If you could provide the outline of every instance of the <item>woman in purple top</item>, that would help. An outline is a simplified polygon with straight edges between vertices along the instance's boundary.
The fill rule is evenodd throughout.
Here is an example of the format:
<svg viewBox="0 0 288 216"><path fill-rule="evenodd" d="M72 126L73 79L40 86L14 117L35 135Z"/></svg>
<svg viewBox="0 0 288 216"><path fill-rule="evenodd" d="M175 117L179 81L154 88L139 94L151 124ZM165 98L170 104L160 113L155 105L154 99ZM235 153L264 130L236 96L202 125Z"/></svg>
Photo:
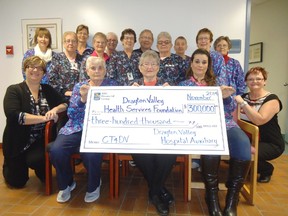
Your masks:
<svg viewBox="0 0 288 216"><path fill-rule="evenodd" d="M244 79L244 73L242 68L238 60L235 59L228 56L229 51L232 47L231 41L230 41L229 37L220 36L215 40L214 45L214 49L220 53L221 53L224 59L226 67L226 75L228 78L228 85L233 87L236 91L236 95L242 95L245 91L246 85Z"/></svg>
<svg viewBox="0 0 288 216"><path fill-rule="evenodd" d="M139 58L140 60L141 53L137 52L133 52L133 49L136 42L136 34L134 30L132 29L126 29L122 31L120 39L122 43L124 50L122 51L115 51L110 57L107 67L107 77L108 77L117 81L121 86L126 86L130 84L133 80L141 78L142 76L138 68Z"/></svg>
<svg viewBox="0 0 288 216"><path fill-rule="evenodd" d="M237 215L237 206L239 199L239 193L243 185L250 166L251 156L251 151L250 142L247 136L234 121L233 118L232 113L236 107L235 101L231 96L236 91L231 87L225 85L220 77L216 78L212 70L212 62L210 54L207 50L202 49L198 49L192 54L191 61L191 66L187 72L186 77L186 81L180 83L181 86L221 86L224 106L225 118L230 157L229 166L229 172L228 179L226 183L228 190L226 197L226 203L223 215ZM206 192L205 199L210 215L222 215L218 197L218 171L220 160L220 156L216 155L202 155L201 160L202 176L205 184Z"/></svg>
<svg viewBox="0 0 288 216"><path fill-rule="evenodd" d="M89 80L76 84L73 90L68 111L69 120L61 130L50 150L50 155L51 161L56 170L57 179L59 190L60 190L57 196L57 202L61 203L66 202L70 199L72 190L76 187L76 183L73 179L73 171L70 163L71 155L75 153L79 153L79 150L81 139L84 119L86 103L88 91L91 86L116 86L117 82L116 81L104 78L106 74L106 67L105 62L102 58L90 56L86 62L86 71L91 80ZM86 202L92 202L98 199L100 195L101 180L100 179L101 173L102 153L81 153L81 157L84 165L88 173L88 182L87 191L84 200Z"/></svg>
<svg viewBox="0 0 288 216"><path fill-rule="evenodd" d="M41 81L41 84L48 84L49 82L49 78L48 76L50 72L51 68L51 62L52 58L56 53L52 51L51 45L52 43L52 39L51 34L47 28L43 28L41 27L36 29L34 37L33 44L35 47L26 51L23 58L22 65L28 57L36 55L37 56L38 56L46 62L46 72L43 77ZM25 81L26 79L26 74L24 70L22 70L22 74Z"/></svg>

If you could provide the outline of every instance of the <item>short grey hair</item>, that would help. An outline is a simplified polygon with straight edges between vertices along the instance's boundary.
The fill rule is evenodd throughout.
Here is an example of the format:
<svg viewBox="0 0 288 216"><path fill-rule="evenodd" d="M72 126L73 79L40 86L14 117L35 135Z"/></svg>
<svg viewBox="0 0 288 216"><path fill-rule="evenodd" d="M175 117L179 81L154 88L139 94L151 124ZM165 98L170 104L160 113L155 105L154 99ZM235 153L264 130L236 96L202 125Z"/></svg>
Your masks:
<svg viewBox="0 0 288 216"><path fill-rule="evenodd" d="M159 66L160 64L160 59L158 53L153 50L148 50L143 53L142 54L139 61L139 65L143 64L144 60L148 58L150 58L156 60L156 62Z"/></svg>
<svg viewBox="0 0 288 216"><path fill-rule="evenodd" d="M86 69L90 68L90 65L93 63L98 65L102 65L105 70L106 70L106 64L104 59L100 57L93 56L89 56L86 61Z"/></svg>
<svg viewBox="0 0 288 216"><path fill-rule="evenodd" d="M160 32L157 37L157 43L161 37L163 37L168 38L172 43L172 38L170 34L167 32Z"/></svg>

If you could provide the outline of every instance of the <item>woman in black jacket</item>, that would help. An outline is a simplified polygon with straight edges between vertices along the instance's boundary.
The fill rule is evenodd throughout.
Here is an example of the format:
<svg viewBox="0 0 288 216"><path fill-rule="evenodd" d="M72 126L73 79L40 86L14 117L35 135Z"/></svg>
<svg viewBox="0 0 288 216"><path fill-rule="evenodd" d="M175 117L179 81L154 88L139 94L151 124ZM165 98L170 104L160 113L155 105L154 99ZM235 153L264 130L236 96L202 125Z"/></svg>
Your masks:
<svg viewBox="0 0 288 216"><path fill-rule="evenodd" d="M45 162L44 133L45 123L50 120L54 120L56 122L58 119L58 113L65 111L67 107L66 100L50 86L45 84L40 84L42 78L46 70L46 62L37 56L31 56L26 59L23 64L23 69L26 74L26 80L21 83L9 86L7 89L4 99L4 110L6 117L6 125L3 136L3 152L4 158L3 171L3 175L7 184L13 187L20 188L24 186L29 179L28 172L29 168L34 169L36 175L41 181L45 181Z"/></svg>

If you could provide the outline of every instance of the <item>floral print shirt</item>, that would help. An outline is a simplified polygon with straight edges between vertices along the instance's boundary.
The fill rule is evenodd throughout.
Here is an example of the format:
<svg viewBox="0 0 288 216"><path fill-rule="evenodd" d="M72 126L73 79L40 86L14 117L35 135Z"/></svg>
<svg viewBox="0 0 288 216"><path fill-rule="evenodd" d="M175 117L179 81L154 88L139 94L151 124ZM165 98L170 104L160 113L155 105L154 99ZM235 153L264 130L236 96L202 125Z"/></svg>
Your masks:
<svg viewBox="0 0 288 216"><path fill-rule="evenodd" d="M84 73L81 70L81 60L82 60L79 54L76 55L76 57L75 61L71 62L69 60L66 56L64 52L63 52L56 54L52 60L51 70L49 74L49 84L64 96L65 92L68 91L72 91L74 86L74 85L80 81L80 73Z"/></svg>
<svg viewBox="0 0 288 216"><path fill-rule="evenodd" d="M226 65L226 72L228 81L228 85L233 87L236 91L235 95L240 95L244 94L246 88L245 77L243 70L238 60L231 58L230 57Z"/></svg>
<svg viewBox="0 0 288 216"><path fill-rule="evenodd" d="M88 84L88 80L76 84L74 87L71 98L70 97L70 102L67 113L69 119L65 125L65 126L60 129L59 134L67 135L82 131L83 127L84 119L86 104L81 102L80 87L85 84L89 85ZM102 83L101 82L101 86L116 86L119 84L114 80L108 79L104 79Z"/></svg>
<svg viewBox="0 0 288 216"><path fill-rule="evenodd" d="M130 59L124 51L115 51L110 57L108 61L107 68L107 76L108 78L116 80L121 86L126 86L134 80L138 79L142 77L142 75L139 70L138 66L141 53L136 52L132 52Z"/></svg>
<svg viewBox="0 0 288 216"><path fill-rule="evenodd" d="M46 73L44 73L44 75L41 81L41 84L49 84L49 74L51 70L51 62L53 61L48 61L46 65ZM34 48L32 49L27 50L25 54L24 55L22 62L22 67L23 65L23 64L26 58L31 57L29 56L33 56L35 55L35 51ZM24 70L22 68L22 74L25 81L26 79L26 75ZM56 54L53 50L52 53L52 59Z"/></svg>
<svg viewBox="0 0 288 216"><path fill-rule="evenodd" d="M189 66L187 63L187 61L183 60L182 57L179 56L175 54L171 53L171 55L162 60L160 60L160 68L157 76L162 79L169 83L169 85L176 85L180 82L184 80L185 80L185 75L186 71Z"/></svg>
<svg viewBox="0 0 288 216"><path fill-rule="evenodd" d="M227 86L229 83L226 76L226 70L225 61L222 55L218 52L214 51L210 51L210 56L212 60L212 65L213 71L217 78L218 77L222 77L222 78L225 82Z"/></svg>

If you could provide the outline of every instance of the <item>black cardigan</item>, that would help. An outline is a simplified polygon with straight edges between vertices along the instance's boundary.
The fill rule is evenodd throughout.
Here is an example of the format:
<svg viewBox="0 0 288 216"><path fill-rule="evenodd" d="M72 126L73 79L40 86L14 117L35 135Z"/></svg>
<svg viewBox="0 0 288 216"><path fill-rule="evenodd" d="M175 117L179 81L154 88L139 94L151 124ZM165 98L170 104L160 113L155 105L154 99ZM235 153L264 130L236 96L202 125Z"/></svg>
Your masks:
<svg viewBox="0 0 288 216"><path fill-rule="evenodd" d="M31 129L31 125L19 125L18 120L20 111L21 112L31 113L30 99L30 95L27 91L27 85L25 81L21 83L12 85L8 87L3 101L4 105L4 110L6 118L6 126L4 130L3 137L3 153L4 157L13 157L21 153L26 145L28 141L30 134ZM67 103L67 101L55 90L50 86L46 84L41 84L42 88L42 91L46 98L50 108L51 109L57 106L62 103Z"/></svg>

